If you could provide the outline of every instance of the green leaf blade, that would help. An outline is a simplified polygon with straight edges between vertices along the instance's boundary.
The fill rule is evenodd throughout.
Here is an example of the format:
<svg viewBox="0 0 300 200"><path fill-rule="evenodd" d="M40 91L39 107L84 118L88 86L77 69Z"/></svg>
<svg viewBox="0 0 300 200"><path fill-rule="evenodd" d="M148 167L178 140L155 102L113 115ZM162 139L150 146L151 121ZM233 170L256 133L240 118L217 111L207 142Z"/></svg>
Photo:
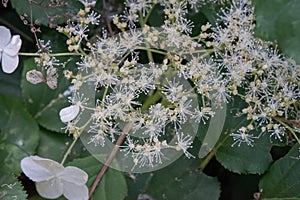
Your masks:
<svg viewBox="0 0 300 200"><path fill-rule="evenodd" d="M35 121L25 109L18 99L8 96L0 95L0 151L0 160L2 164L0 167L0 171L12 172L18 175L21 171L20 164L21 159L26 156L34 154L38 144L39 136L39 130L38 126Z"/></svg>
<svg viewBox="0 0 300 200"><path fill-rule="evenodd" d="M225 142L218 150L216 154L216 159L227 169L233 172L240 174L261 174L265 172L268 168L272 161L272 157L270 151L272 146L269 138L266 134L260 138L261 139L256 140L253 146L249 146L243 142L240 146L236 145L232 147L233 142L234 143L233 139L230 136Z"/></svg>
<svg viewBox="0 0 300 200"><path fill-rule="evenodd" d="M265 1L257 0L252 0L255 7L256 24L255 34L265 40L269 40L275 42L279 45L279 48L282 52L296 60L297 63L300 63L300 44L299 40L300 36L300 20L299 15L300 5L300 1L296 0L263 0Z"/></svg>
<svg viewBox="0 0 300 200"><path fill-rule="evenodd" d="M18 180L13 174L5 173L0 175L0 199L3 200L7 200L18 199L22 200L27 198L27 194L26 193L23 189L23 187Z"/></svg>
<svg viewBox="0 0 300 200"><path fill-rule="evenodd" d="M58 83L58 88L52 91L46 84L42 83L37 85L33 85L26 80L26 74L29 70L36 69L35 63L34 63L33 59L27 59L24 63L24 69L21 83L22 91L24 95L24 102L29 111L37 120L40 125L47 129L51 131L59 132L63 133L65 131L62 129L65 125L61 121L59 117L59 113L60 109L68 105L67 97L62 95L63 91L67 89L66 82L64 82L60 76Z"/></svg>
<svg viewBox="0 0 300 200"><path fill-rule="evenodd" d="M76 14L82 6L79 2L71 0L64 0L64 5L60 5L51 3L51 0L39 0L31 1L23 0L25 1L15 0L11 0L12 5L17 11L21 16L25 13L34 20L38 20L39 23L45 25L51 25L51 26L65 22L72 16L76 15ZM32 16L29 15L32 13Z"/></svg>
<svg viewBox="0 0 300 200"><path fill-rule="evenodd" d="M299 180L300 174L299 149L300 145L294 145L287 155L278 160L271 166L269 170L263 177L260 181L259 186L262 192L263 199L300 199L300 178Z"/></svg>
<svg viewBox="0 0 300 200"><path fill-rule="evenodd" d="M149 173L146 173L141 175L137 174L133 180L129 179L128 182L131 193L128 199L137 199L139 195L147 197L148 196L152 197L155 199L170 199L168 200L179 199L187 200L194 199L206 199L215 200L219 199L220 193L220 186L218 182L215 178L210 177L201 172L196 169L199 164L200 159L189 159L182 157L170 165L160 170Z"/></svg>

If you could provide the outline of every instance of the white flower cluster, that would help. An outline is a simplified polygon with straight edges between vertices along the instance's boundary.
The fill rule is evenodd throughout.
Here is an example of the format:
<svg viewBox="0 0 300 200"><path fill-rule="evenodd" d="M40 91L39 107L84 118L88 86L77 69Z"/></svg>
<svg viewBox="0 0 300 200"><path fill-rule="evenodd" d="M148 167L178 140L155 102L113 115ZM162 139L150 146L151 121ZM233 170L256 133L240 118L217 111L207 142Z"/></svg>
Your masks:
<svg viewBox="0 0 300 200"><path fill-rule="evenodd" d="M271 47L271 43L265 42L258 38L254 37L254 29L255 25L254 21L253 8L247 1L233 1L233 5L230 9L223 11L223 16L221 19L223 26L219 26L214 29L213 39L214 38L215 59L220 69L224 71L222 74L227 81L225 85L225 90L228 94L240 96L249 106L242 110L242 113L247 115L247 119L250 120L250 124L239 129L240 130L232 135L237 144L244 143L252 146L253 138L259 138L262 134L267 133L273 138L281 140L285 135L285 127L281 125L278 119L298 118L297 113L297 102L300 96L299 90L300 68L296 64L294 60L286 58L278 53L277 50ZM250 132L257 127L261 128L261 134L253 136Z"/></svg>
<svg viewBox="0 0 300 200"><path fill-rule="evenodd" d="M78 65L79 71L76 76L71 76L75 95L89 98L86 102L76 101L70 106L61 110L60 115L62 121L68 123L67 128L70 132L77 135L82 128L78 124L88 126L87 131L90 136L88 143L100 147L105 146L108 137L111 142L115 142L117 137L124 133L124 129L129 129L125 141L120 147L120 151L131 157L134 166L153 166L162 163L169 155L163 154L165 150L181 151L188 157L193 157L187 150L192 147L193 139L197 131L197 125L200 121L205 123L208 118L214 114L210 106L210 99L218 99L219 102L226 101L226 96L216 90L222 86L221 76L213 65L208 64L212 62L201 57L206 51L203 46L184 33L189 33L192 27L189 21L184 18L187 8L183 2L174 2L174 4L162 3L166 8L165 12L168 17L163 26L157 29L144 25L142 29L132 28L116 37L106 38L100 38L90 46L90 53L82 58ZM125 3L128 7L127 12L136 14L140 11L146 15L148 9L154 6L150 1L146 4L134 4L132 0ZM86 85L94 85L94 92L99 94L94 108L91 104L88 92L83 89ZM149 62L145 64L139 63L139 57L143 52L147 54ZM203 94L207 99L203 98L202 107L198 107L197 93ZM71 21L66 27L59 30L70 30L78 26ZM162 56L161 60L156 62L153 58L153 53ZM125 21L129 28L139 21ZM92 112L89 118L84 117L84 111ZM185 127L190 127L192 131L184 131ZM201 88L203 84L207 84L205 89ZM194 87L188 82L193 81ZM119 16L116 21L123 18ZM116 26L121 26L118 21ZM69 37L76 37L75 34ZM208 26L203 32L207 30Z"/></svg>
<svg viewBox="0 0 300 200"><path fill-rule="evenodd" d="M72 105L61 110L60 115L62 121L68 124L67 129L76 136L80 135L82 129L86 129L90 137L88 144L104 147L108 137L112 143L116 141L116 137L126 133L126 141L119 144L120 150L127 156L131 156L134 166L153 166L162 162L163 158L169 156L163 153L167 149L180 150L188 157L193 156L186 150L192 147L193 133L185 132L183 128L194 123L205 122L214 114L211 107L212 101L220 105L231 100L236 95L246 102L249 106L242 110L242 114L246 114L250 123L236 132L231 134L234 140L233 145L245 143L251 146L255 139L259 138L264 133L268 133L271 137L281 140L285 133L285 127L278 123L275 117L296 117L295 104L299 96L299 68L293 61L278 54L276 50L271 48L271 44L254 37L253 32L255 26L252 5L247 1L234 1L232 6L228 10L223 10L223 14L220 18L222 25L215 27L211 34L207 32L211 24L202 25L199 37L192 38L188 35L194 26L185 16L187 12L187 5L184 1L156 2L164 7L165 19L164 24L158 30L147 26L143 20L148 18L147 14L156 4L150 1L129 0L124 4L128 7L123 16L114 16L113 22L121 30L130 29L116 37L106 37L100 38L92 44L88 43L89 55L84 54L78 65L78 75L66 71L66 77L71 78L75 96L81 96L76 101L72 101ZM76 50L73 45L78 45L84 39L88 39L85 33L88 29L79 27L77 23L69 22L66 28L59 28L75 43L67 42L71 46L70 51ZM82 98L91 95L82 88L87 85L93 86L97 97L95 106L91 106L92 99ZM139 58L146 55L149 63L143 64L139 63ZM257 127L261 127L261 134L254 135L250 132ZM84 111L91 112L87 120ZM89 15L87 10L82 17L83 22L85 15ZM135 28L138 22L142 28ZM198 105L197 96L201 97ZM154 54L161 59L154 58Z"/></svg>

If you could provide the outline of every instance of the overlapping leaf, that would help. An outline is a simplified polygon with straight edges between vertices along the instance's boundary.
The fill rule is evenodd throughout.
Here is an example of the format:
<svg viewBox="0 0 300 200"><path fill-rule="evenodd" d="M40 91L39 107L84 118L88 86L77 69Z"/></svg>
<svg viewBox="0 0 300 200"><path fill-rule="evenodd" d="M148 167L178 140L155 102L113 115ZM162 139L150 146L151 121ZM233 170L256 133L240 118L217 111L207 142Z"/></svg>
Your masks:
<svg viewBox="0 0 300 200"><path fill-rule="evenodd" d="M27 195L25 191L24 192L23 187L18 180L13 174L9 173L1 173L0 180L0 199L3 200L21 199L26 199Z"/></svg>
<svg viewBox="0 0 300 200"><path fill-rule="evenodd" d="M299 40L300 36L300 16L299 18L300 1L296 0L258 0L253 0L255 8L256 24L256 35L266 40L269 40L275 42L279 45L279 49L284 53L290 57L294 58L299 64L300 60L300 44Z"/></svg>
<svg viewBox="0 0 300 200"><path fill-rule="evenodd" d="M0 163L1 161L0 171L11 172L18 174L22 171L19 164L21 159L24 157L34 153L36 149L38 143L39 137L38 130L38 126L34 120L30 115L24 108L24 106L21 102L21 100L14 97L0 95Z"/></svg>
<svg viewBox="0 0 300 200"><path fill-rule="evenodd" d="M20 15L28 14L27 15L30 20L30 15L32 12L32 17L33 21L38 20L38 22L44 25L55 24L59 24L64 22L72 16L76 14L82 6L78 1L68 0L61 1L41 0L37 0L33 1L25 0L19 1L21 0L11 0L12 5L17 11Z"/></svg>
<svg viewBox="0 0 300 200"><path fill-rule="evenodd" d="M299 150L300 144L296 145L290 150L288 154L275 162L270 168L268 172L264 175L262 179L260 180L259 187L262 192L262 198L267 200L270 199L280 199L284 200L291 199L300 199L300 178L299 180L300 174L300 163Z"/></svg>
<svg viewBox="0 0 300 200"><path fill-rule="evenodd" d="M96 189L94 193L92 198L96 200L100 199L103 200L123 200L127 194L127 187L125 179L122 173L122 172L109 168L103 177L100 183ZM98 160L91 156L83 158L77 159L67 164L78 167L88 173L89 177L87 185L91 186L94 180L98 174L103 164L98 161Z"/></svg>
<svg viewBox="0 0 300 200"><path fill-rule="evenodd" d="M268 136L266 135L254 141L252 147L243 142L239 147L238 145L232 146L234 142L232 136L231 138L229 134L236 131L241 127L247 125L248 121L246 120L246 116L242 115L238 115L240 110L245 107L245 103L239 98L235 98L234 100L228 103L226 113L227 111L226 117L225 124L223 128L222 133L216 133L208 132L211 134L220 135L219 142L215 145L214 149L217 160L227 169L233 172L241 174L261 174L267 170L272 160L270 152L272 145ZM203 138L207 137L207 130L209 124L205 126L200 126L198 133L199 138L203 141ZM211 120L210 123L213 122L217 124L212 124L217 127L220 126L215 120ZM256 135L260 135L257 132Z"/></svg>
<svg viewBox="0 0 300 200"><path fill-rule="evenodd" d="M24 68L22 77L21 86L24 97L24 101L26 106L29 111L37 120L39 124L49 130L57 132L65 132L62 128L66 126L60 121L59 114L60 109L69 105L66 95L63 95L68 88L69 82L64 78L63 71L64 70L62 66L58 66L58 81L57 88L53 90L48 87L46 83L42 83L35 85L29 83L26 79L26 74L29 70L36 69L41 72L41 67L37 66L31 58L24 61ZM62 52L67 52L66 47L64 44L64 37L63 37L55 32L50 31L43 36L48 40L50 40L53 51L61 53ZM61 63L66 61L66 57L57 57ZM69 66L74 67L74 58L72 62L68 62Z"/></svg>
<svg viewBox="0 0 300 200"><path fill-rule="evenodd" d="M158 171L157 171L140 175L138 173L134 179L129 179L128 181L130 192L128 199L137 199L138 195L140 198L145 197L151 197L155 199L171 199L169 200L178 199L186 200L195 199L209 199L211 200L218 199L220 194L220 188L219 184L217 180L213 178L208 176L201 172L196 170L200 162L198 159L189 159L182 157L170 165Z"/></svg>

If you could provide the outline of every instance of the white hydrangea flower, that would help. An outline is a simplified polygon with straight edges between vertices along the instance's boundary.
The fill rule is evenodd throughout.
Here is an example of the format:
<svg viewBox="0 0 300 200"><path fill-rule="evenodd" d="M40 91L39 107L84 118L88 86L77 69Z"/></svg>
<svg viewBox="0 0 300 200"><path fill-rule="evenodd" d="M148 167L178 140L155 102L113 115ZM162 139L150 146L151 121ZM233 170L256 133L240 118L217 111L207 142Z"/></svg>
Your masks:
<svg viewBox="0 0 300 200"><path fill-rule="evenodd" d="M11 37L11 35L10 30L3 26L0 26L0 59L2 67L2 70L6 73L11 73L15 71L18 65L19 61L18 53L21 47L22 41L19 35L15 35Z"/></svg>
<svg viewBox="0 0 300 200"><path fill-rule="evenodd" d="M88 179L88 175L82 170L76 167L70 166L64 168L64 166L55 161L37 156L30 156L22 159L21 163L21 167L26 176L36 183L36 188L38 192L42 197L50 199L55 199L62 195L64 195L67 199L72 200L88 200L88 189L86 185L85 185Z"/></svg>
<svg viewBox="0 0 300 200"><path fill-rule="evenodd" d="M76 105L73 105L66 107L61 110L60 111L59 113L61 121L65 123L69 122L76 118L79 113L80 109L80 106L78 104L74 104Z"/></svg>

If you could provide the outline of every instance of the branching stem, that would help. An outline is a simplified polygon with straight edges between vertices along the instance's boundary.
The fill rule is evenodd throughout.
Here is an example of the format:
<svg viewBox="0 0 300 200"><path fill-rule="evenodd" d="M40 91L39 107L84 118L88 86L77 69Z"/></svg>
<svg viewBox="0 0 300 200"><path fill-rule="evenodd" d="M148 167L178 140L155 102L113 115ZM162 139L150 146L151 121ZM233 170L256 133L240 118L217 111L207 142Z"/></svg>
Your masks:
<svg viewBox="0 0 300 200"><path fill-rule="evenodd" d="M92 120L92 118L90 118L80 129L80 130L74 138L73 142L71 144L64 155L64 156L61 162L62 166L64 164L67 158L71 152L73 148L83 132L87 126Z"/></svg>
<svg viewBox="0 0 300 200"><path fill-rule="evenodd" d="M52 53L47 54L48 56L53 57L58 56L56 57L63 56L80 56L83 54L76 52L65 52L63 53L56 53L50 54ZM24 56L30 56L37 57L42 55L39 53L31 53L19 52L19 54L17 55Z"/></svg>
<svg viewBox="0 0 300 200"><path fill-rule="evenodd" d="M132 127L132 124L130 123L128 123L124 128L121 135L119 136L118 140L117 140L115 145L108 157L106 161L101 169L98 174L92 185L89 190L89 198L91 198L93 193L103 177L108 168L112 162L119 149L119 147L123 142L126 137L126 136Z"/></svg>

